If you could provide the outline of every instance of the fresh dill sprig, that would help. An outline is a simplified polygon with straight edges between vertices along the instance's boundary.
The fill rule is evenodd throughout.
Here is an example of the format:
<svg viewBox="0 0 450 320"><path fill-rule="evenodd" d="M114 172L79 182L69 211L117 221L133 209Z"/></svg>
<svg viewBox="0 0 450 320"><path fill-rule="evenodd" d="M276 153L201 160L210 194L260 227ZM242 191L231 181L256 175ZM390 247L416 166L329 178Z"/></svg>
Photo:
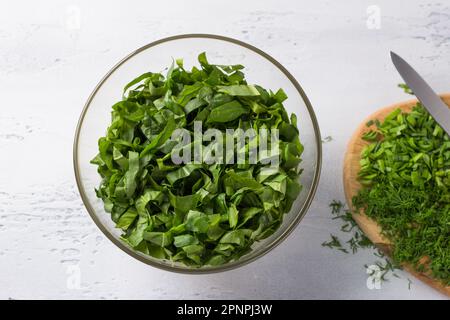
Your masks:
<svg viewBox="0 0 450 320"><path fill-rule="evenodd" d="M347 254L348 253L356 254L361 249L366 249L370 248L374 250L373 255L382 260L378 260L374 263L378 268L377 272L381 272L380 281L388 281L390 276L401 278L395 271L401 269L399 265L390 260L381 250L374 245L358 226L353 218L352 213L340 200L333 200L329 205L331 211L332 219L341 221L342 223L340 230L346 233L350 233L351 237L346 241L339 239L335 234L330 234L330 240L323 242L321 246L337 250ZM366 263L365 268L372 271L368 274L373 276L375 271L369 268ZM410 288L410 283L408 285Z"/></svg>
<svg viewBox="0 0 450 320"><path fill-rule="evenodd" d="M347 249L344 248L341 243L339 239L335 235L331 234L330 233L331 240L323 242L322 245L323 247L327 247L331 249L336 249L345 253L348 253Z"/></svg>
<svg viewBox="0 0 450 320"><path fill-rule="evenodd" d="M344 204L340 201L336 200L332 200L332 201L329 206L332 210L332 214L339 214L344 206Z"/></svg>

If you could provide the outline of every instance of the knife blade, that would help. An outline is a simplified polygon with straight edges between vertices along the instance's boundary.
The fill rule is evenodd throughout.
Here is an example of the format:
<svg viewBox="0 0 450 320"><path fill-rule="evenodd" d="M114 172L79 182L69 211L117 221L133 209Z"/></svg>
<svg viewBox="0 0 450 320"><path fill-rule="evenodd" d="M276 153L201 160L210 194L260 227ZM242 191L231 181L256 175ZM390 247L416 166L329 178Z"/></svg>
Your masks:
<svg viewBox="0 0 450 320"><path fill-rule="evenodd" d="M413 93L439 125L450 135L450 109L433 90L428 84L405 60L395 53L390 51L392 61L397 70L406 83L413 92Z"/></svg>

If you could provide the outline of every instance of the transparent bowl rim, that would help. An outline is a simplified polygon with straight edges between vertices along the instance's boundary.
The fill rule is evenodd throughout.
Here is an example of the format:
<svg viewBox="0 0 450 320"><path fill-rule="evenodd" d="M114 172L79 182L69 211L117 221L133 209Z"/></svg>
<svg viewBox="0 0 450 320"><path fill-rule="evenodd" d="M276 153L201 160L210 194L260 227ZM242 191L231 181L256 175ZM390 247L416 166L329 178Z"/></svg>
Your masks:
<svg viewBox="0 0 450 320"><path fill-rule="evenodd" d="M221 272L231 270L248 264L263 256L277 246L287 238L296 227L305 215L309 208L316 192L319 182L322 163L322 142L318 122L312 106L304 91L300 85L290 72L275 59L271 56L263 51L245 42L229 37L213 34L193 33L191 34L180 34L164 38L154 41L135 50L126 56L110 69L107 73L96 86L88 98L84 106L78 121L75 133L73 147L73 160L74 170L77 186L83 203L94 222L104 235L118 247L129 255L144 263L160 269L177 273L188 274L207 274ZM159 263L140 255L117 238L105 227L97 216L87 197L81 180L79 163L78 162L78 148L80 132L84 118L94 97L101 87L116 70L131 58L143 51L163 43L188 38L198 38L219 40L238 45L250 50L267 59L281 71L291 82L301 96L305 104L312 122L315 135L317 153L315 169L311 187L305 201L296 216L283 232L267 246L263 248L255 255L246 259L240 259L216 267L198 268L183 267Z"/></svg>

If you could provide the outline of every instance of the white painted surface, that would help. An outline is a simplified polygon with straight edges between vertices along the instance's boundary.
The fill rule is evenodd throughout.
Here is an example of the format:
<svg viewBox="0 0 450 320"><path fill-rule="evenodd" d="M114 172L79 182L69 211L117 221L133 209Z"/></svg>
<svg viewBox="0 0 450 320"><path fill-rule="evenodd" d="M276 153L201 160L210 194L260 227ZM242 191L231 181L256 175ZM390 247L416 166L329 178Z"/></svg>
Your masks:
<svg viewBox="0 0 450 320"><path fill-rule="evenodd" d="M143 299L177 298L357 298L391 299L406 298L441 299L445 297L415 280L410 291L404 272L401 279L393 279L379 290L367 290L364 264L377 260L370 250L354 255L346 255L320 247L332 232L339 235L339 224L331 220L328 205L332 199L343 199L341 176L342 160L347 140L358 123L379 107L408 98L395 86L401 80L389 61L389 50L394 50L409 60L439 92L449 91L450 51L450 1L368 1L362 0L340 1L206 1L66 1L46 0L42 1L2 1L0 15L0 298L120 298ZM283 244L258 261L237 270L215 275L197 276L178 275L157 270L131 258L110 243L92 222L83 206L74 182L72 163L72 143L76 122L89 93L104 74L122 57L140 46L165 36L193 32L222 34L248 42L268 52L288 68L301 83L316 110L323 136L332 135L334 140L323 145L324 162L321 182L314 202L302 223ZM374 4L381 10L380 29L368 29L366 7ZM76 287L76 274L80 271L81 287Z"/></svg>

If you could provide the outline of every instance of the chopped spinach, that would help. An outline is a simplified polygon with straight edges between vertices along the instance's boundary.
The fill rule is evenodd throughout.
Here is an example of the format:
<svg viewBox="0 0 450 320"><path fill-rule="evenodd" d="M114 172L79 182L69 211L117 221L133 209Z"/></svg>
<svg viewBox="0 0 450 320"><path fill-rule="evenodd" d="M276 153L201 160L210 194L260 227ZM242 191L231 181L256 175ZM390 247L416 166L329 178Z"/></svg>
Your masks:
<svg viewBox="0 0 450 320"><path fill-rule="evenodd" d="M95 193L103 200L105 210L111 214L111 218L123 232L122 239L134 249L159 259L165 259L194 267L206 265L220 265L236 259L251 250L252 244L273 234L281 224L284 214L289 212L302 187L299 182L301 155L304 147L300 143L295 114L289 117L283 105L287 97L282 88L275 92L246 82L241 65L215 65L208 62L203 52L198 58L200 66L187 70L180 59L170 67L165 76L160 73L146 72L124 86L123 99L112 106L112 120L105 136L98 140L99 154L90 162L97 165L102 181ZM263 129L279 129L279 165L275 169L262 157L255 163L234 164L235 154L227 157L224 163L209 163L205 161L178 164L171 160L175 152L195 150L195 142L180 149L171 137L177 129L185 129L190 137L194 135L194 125L195 121L201 121L203 131L214 128L225 134L227 129L253 129L259 133ZM248 159L250 146L258 142L258 138L247 138L243 146L233 148L236 153L243 152ZM214 143L202 142L203 159Z"/></svg>

